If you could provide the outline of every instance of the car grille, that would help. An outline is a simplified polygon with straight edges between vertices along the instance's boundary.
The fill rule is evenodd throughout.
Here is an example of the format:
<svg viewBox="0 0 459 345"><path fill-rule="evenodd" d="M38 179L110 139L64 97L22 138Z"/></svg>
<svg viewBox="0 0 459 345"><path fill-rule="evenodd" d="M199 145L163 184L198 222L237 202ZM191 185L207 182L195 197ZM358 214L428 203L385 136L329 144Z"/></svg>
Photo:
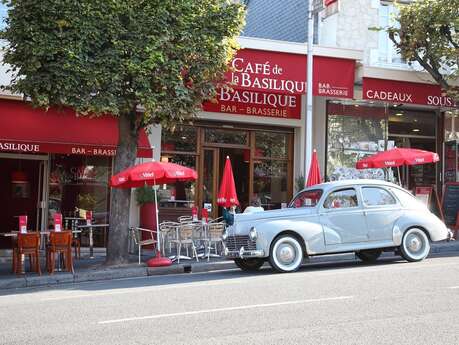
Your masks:
<svg viewBox="0 0 459 345"><path fill-rule="evenodd" d="M256 250L256 241L250 240L249 236L235 236L229 235L225 242L226 247L231 251L239 251L243 246L245 250Z"/></svg>

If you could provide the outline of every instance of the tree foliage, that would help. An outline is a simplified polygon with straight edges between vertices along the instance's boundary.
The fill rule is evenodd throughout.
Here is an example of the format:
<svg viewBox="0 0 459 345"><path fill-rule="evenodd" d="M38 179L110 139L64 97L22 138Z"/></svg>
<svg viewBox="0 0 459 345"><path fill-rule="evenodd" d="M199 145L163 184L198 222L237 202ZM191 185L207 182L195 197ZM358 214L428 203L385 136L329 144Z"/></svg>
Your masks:
<svg viewBox="0 0 459 345"><path fill-rule="evenodd" d="M387 28L389 36L402 56L409 62L417 61L449 95L459 103L459 93L451 82L459 80L459 0L417 0L408 5L399 5L399 13L395 19L399 25Z"/></svg>
<svg viewBox="0 0 459 345"><path fill-rule="evenodd" d="M7 41L4 54L4 62L10 65L14 78L9 88L12 92L21 93L30 98L33 104L40 107L67 106L84 115L111 114L118 117L119 129L119 140L114 165L115 173L133 165L136 157L139 130L155 122L169 127L193 117L203 100L214 98L216 89L236 48L235 40L243 25L244 7L229 0L0 0L8 6L8 16L5 27L0 36ZM109 240L107 250L107 264L120 264L128 261L127 249L130 201L130 190L113 189L111 195Z"/></svg>
<svg viewBox="0 0 459 345"><path fill-rule="evenodd" d="M41 107L57 105L69 106L81 113L109 113L115 115L126 113L134 114L133 110L141 104L146 114L139 123L141 127L153 122L169 123L188 118L202 101L213 96L216 82L220 79L234 51L234 37L238 35L243 21L243 8L226 0L106 0L102 1L84 0L3 0L9 7L6 30L1 35L9 42L3 61L10 64L16 76L10 90L28 95L34 104Z"/></svg>

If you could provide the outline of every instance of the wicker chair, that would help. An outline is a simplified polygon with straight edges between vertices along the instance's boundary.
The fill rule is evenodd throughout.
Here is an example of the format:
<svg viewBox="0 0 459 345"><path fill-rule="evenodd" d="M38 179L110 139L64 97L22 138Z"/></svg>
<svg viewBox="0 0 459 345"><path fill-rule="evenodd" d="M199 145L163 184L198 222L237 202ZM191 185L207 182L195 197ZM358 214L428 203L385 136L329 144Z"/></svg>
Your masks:
<svg viewBox="0 0 459 345"><path fill-rule="evenodd" d="M207 226L206 236L207 260L209 261L211 256L222 256L218 252L218 247L220 243L222 246L222 252L224 249L224 243L222 237L222 235L225 229L225 223L223 222L214 221L208 223ZM212 244L215 244L214 251L215 249L215 254L211 254L212 248L213 250Z"/></svg>

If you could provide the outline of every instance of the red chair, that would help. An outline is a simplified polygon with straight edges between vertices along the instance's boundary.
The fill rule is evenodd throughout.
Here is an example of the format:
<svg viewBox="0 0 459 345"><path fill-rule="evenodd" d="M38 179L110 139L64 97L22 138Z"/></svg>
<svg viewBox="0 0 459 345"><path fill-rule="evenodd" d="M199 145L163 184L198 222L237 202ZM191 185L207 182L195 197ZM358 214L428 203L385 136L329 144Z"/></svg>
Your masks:
<svg viewBox="0 0 459 345"><path fill-rule="evenodd" d="M40 260L39 256L40 240L40 232L31 232L29 233L19 233L18 236L17 245L13 249L13 271L17 274L23 274L23 266L22 255L28 255L30 264L31 270L36 272L41 276Z"/></svg>
<svg viewBox="0 0 459 345"><path fill-rule="evenodd" d="M75 273L74 272L72 257L72 231L61 231L59 232L53 231L50 232L49 241L47 248L46 258L47 268L49 274L53 274L55 267L55 262L56 254L61 255L62 253L65 269L69 272Z"/></svg>

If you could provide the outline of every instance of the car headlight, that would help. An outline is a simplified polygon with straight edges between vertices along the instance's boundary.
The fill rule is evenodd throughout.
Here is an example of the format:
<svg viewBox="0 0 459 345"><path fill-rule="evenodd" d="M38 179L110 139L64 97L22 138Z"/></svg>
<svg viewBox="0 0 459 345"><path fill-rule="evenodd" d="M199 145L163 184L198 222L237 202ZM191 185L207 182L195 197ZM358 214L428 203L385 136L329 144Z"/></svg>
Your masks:
<svg viewBox="0 0 459 345"><path fill-rule="evenodd" d="M256 241L257 237L257 232L255 228L256 227L251 227L250 231L249 232L249 237L252 241Z"/></svg>

